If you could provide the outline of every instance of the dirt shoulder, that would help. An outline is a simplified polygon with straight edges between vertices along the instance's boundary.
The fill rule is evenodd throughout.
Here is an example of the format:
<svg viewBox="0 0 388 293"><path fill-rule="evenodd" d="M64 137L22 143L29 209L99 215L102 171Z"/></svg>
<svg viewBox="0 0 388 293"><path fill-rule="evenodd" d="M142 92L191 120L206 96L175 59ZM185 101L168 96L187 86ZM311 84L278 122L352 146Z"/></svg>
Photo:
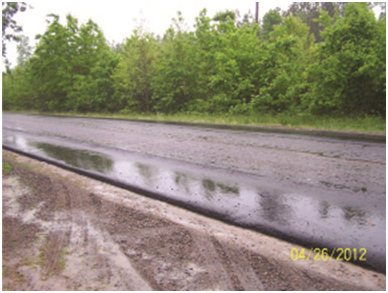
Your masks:
<svg viewBox="0 0 388 293"><path fill-rule="evenodd" d="M3 150L3 162L11 166L12 170L3 175L2 189L3 193L3 290L301 290L386 290L386 275L363 269L346 262L302 260L292 261L290 256L291 248L302 249L298 246L255 232L239 228L157 201L24 157Z"/></svg>

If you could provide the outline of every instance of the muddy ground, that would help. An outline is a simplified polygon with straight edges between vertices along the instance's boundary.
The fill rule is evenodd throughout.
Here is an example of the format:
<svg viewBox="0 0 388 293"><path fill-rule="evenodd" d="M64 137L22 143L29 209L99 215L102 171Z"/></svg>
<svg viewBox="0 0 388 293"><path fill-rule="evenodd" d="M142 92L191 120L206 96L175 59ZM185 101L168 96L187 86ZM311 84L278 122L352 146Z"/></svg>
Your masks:
<svg viewBox="0 0 388 293"><path fill-rule="evenodd" d="M2 186L3 194L3 290L386 290L386 276L345 262L304 260L292 261L290 256L291 248L303 249L298 246L252 231L242 229L157 201L36 161L3 150L3 162L9 165L11 170L3 170Z"/></svg>

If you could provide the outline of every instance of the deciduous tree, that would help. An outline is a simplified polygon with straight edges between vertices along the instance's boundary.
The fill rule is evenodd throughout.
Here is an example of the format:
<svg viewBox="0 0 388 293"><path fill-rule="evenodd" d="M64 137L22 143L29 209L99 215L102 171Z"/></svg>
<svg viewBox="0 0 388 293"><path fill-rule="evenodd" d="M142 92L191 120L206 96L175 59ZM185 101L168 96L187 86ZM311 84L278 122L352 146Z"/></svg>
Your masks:
<svg viewBox="0 0 388 293"><path fill-rule="evenodd" d="M2 56L5 57L6 55L6 46L5 41L11 41L9 40L19 41L19 37L15 34L22 31L22 27L19 25L17 23L13 18L16 13L25 11L28 5L24 2L2 2L2 8L3 6L2 13ZM6 32L9 27L12 32L8 33Z"/></svg>
<svg viewBox="0 0 388 293"><path fill-rule="evenodd" d="M151 99L153 92L151 85L151 82L155 72L154 63L157 52L157 43L152 33L143 31L141 27L135 29L131 37L132 38L127 38L126 42L122 47L122 51L120 54L120 61L112 76L114 83L115 95L121 105L129 111L149 112L152 108Z"/></svg>
<svg viewBox="0 0 388 293"><path fill-rule="evenodd" d="M344 17L339 18L334 22L327 13L323 12L320 21L325 28L322 34L324 41L319 47L320 58L318 63L311 67L310 76L312 83L311 107L316 112L332 113L334 111L345 114L354 113L361 113L385 115L386 59L386 27L384 22L377 20L373 12L366 3L348 3L345 9Z"/></svg>

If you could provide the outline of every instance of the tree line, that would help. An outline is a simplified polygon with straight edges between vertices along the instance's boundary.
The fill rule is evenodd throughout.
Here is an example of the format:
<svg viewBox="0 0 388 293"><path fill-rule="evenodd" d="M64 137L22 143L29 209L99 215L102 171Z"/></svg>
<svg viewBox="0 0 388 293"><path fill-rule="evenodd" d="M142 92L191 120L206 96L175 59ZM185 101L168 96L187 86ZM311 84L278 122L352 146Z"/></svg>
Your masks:
<svg viewBox="0 0 388 293"><path fill-rule="evenodd" d="M315 115L376 115L385 117L386 83L386 39L385 4L379 19L375 16L370 3L303 3L292 4L287 11L271 10L264 15L261 27L253 21L251 13L240 16L238 12L223 11L210 18L204 8L195 19L194 30L189 30L180 12L162 37L156 36L139 25L126 40L119 44L108 44L99 26L91 20L84 24L79 24L77 19L68 14L65 24L61 24L57 15L49 15L47 30L37 37L38 43L33 52L22 37L18 47L18 65L3 72L3 110L31 110L57 112L119 112L123 113L136 112L178 113L177 112L256 115L262 113L307 113Z"/></svg>

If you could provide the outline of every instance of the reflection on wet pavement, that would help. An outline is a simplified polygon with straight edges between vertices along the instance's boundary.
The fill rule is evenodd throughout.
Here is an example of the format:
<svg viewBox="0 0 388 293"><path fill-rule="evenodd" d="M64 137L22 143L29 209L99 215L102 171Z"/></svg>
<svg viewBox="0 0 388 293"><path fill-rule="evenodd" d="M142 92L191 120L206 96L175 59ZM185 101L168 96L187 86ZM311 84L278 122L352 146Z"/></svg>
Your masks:
<svg viewBox="0 0 388 293"><path fill-rule="evenodd" d="M270 222L276 222L282 225L287 225L289 219L293 217L293 210L290 205L286 204L283 196L278 194L270 194L267 192L262 192L260 201L260 206L262 210L262 214L263 218Z"/></svg>
<svg viewBox="0 0 388 293"><path fill-rule="evenodd" d="M96 171L100 173L106 174L112 170L113 162L109 157L103 154L84 150L74 149L69 148L61 146L57 146L46 143L30 143L35 147L44 151L49 157L63 161L69 165L83 169Z"/></svg>
<svg viewBox="0 0 388 293"><path fill-rule="evenodd" d="M198 207L216 215L224 220L303 244L332 248L365 248L367 252L367 264L377 270L385 272L385 230L386 222L385 209L369 200L366 205L354 195L349 196L344 190L328 191L291 185L282 186L265 178L246 178L242 175L231 174L224 170L203 171L200 166L184 166L184 162L174 163L167 160L163 161L154 160L137 155L94 147L92 151L74 146L58 145L32 137L28 137L24 134L7 133L3 131L3 144L40 156L51 158L77 168L90 170L151 192L156 192L190 207Z"/></svg>

